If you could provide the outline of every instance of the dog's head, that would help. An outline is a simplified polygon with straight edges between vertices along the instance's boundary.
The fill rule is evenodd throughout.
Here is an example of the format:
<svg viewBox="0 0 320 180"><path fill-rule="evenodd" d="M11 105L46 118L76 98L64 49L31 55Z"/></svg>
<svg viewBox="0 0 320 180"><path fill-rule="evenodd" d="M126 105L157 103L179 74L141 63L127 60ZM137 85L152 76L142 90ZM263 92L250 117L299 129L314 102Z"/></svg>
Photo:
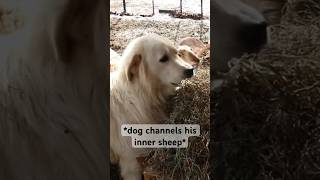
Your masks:
<svg viewBox="0 0 320 180"><path fill-rule="evenodd" d="M154 88L155 86L159 87L160 86L165 88L176 87L180 84L183 79L189 78L193 76L194 72L194 67L189 63L179 56L180 55L177 49L171 44L169 40L154 34L150 34L136 39L131 42L126 49L124 53L123 58L124 67L122 68L125 72L126 77L129 83L135 83L137 82L151 84Z"/></svg>

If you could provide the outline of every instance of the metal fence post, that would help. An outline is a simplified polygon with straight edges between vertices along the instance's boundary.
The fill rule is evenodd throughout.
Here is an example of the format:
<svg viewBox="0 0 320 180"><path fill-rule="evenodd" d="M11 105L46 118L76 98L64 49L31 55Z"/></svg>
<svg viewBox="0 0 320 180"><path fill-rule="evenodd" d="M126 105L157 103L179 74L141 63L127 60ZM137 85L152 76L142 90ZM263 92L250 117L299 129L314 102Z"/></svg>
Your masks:
<svg viewBox="0 0 320 180"><path fill-rule="evenodd" d="M203 17L203 0L201 0L201 17Z"/></svg>
<svg viewBox="0 0 320 180"><path fill-rule="evenodd" d="M124 13L126 13L126 2L127 1L123 0L123 3Z"/></svg>
<svg viewBox="0 0 320 180"><path fill-rule="evenodd" d="M180 0L180 13L182 13L182 0Z"/></svg>
<svg viewBox="0 0 320 180"><path fill-rule="evenodd" d="M152 0L153 13L151 14L154 15L155 14L154 9L154 0Z"/></svg>

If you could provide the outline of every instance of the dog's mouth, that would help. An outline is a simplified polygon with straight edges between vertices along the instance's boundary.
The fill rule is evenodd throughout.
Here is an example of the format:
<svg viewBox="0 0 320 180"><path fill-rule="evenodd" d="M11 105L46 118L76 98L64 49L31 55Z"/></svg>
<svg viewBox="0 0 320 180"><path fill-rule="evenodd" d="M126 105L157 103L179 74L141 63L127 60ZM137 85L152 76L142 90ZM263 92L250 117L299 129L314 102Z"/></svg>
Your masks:
<svg viewBox="0 0 320 180"><path fill-rule="evenodd" d="M170 83L174 86L180 86L181 84L181 82L177 83L172 82Z"/></svg>

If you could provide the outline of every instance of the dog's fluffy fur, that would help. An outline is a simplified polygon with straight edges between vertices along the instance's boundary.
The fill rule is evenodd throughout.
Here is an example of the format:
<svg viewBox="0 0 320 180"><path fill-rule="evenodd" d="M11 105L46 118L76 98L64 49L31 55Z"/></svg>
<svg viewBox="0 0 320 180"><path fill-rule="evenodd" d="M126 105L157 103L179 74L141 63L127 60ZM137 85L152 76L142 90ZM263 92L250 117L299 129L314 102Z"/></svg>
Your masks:
<svg viewBox="0 0 320 180"><path fill-rule="evenodd" d="M164 105L168 96L173 94L179 83L184 79L193 76L186 72L192 70L192 66L184 61L179 57L177 49L165 39L155 34L151 34L136 39L131 42L125 50L119 65L119 69L111 74L111 82L110 106L111 110L110 119L110 135L111 161L119 163L122 177L126 180L130 179L134 180L141 179L141 168L136 159L139 156L146 153L145 149L135 149L131 147L131 138L121 136L121 124L145 124L160 123L168 117L164 111Z"/></svg>
<svg viewBox="0 0 320 180"><path fill-rule="evenodd" d="M0 180L32 179L55 180L107 179L107 127L108 123L107 119L108 111L107 107L108 97L106 91L107 85L106 62L107 56L105 52L106 44L106 1L102 0L89 1L85 0L0 0L0 168Z"/></svg>

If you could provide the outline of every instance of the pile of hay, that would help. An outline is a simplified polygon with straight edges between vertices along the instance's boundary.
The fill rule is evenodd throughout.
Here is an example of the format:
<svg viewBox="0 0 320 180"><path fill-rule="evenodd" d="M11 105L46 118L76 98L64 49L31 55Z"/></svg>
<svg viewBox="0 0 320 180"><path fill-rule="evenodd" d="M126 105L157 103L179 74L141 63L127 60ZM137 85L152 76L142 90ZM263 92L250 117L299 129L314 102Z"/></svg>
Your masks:
<svg viewBox="0 0 320 180"><path fill-rule="evenodd" d="M177 91L177 95L173 101L173 105L169 120L165 123L184 124L199 124L201 128L201 133L199 137L189 137L189 141L188 148L184 149L159 149L150 154L150 156L146 159L144 163L148 170L158 172L160 172L158 179L165 180L169 179L180 180L190 179L209 180L209 156L210 126L210 55L210 51L206 51L199 68L199 70L193 78L189 80L185 80L183 83L182 88Z"/></svg>
<svg viewBox="0 0 320 180"><path fill-rule="evenodd" d="M213 176L217 179L273 179L306 180L320 179L320 43L320 1L310 0L290 0L284 6L281 24L272 26L272 36L273 44L258 54L246 55L234 62L234 66L228 74L228 82L214 94L213 106L214 126L214 143L211 144L213 149Z"/></svg>
<svg viewBox="0 0 320 180"><path fill-rule="evenodd" d="M200 14L191 13L185 12L181 12L178 10L173 10L169 12L169 15L176 18L186 19L187 18L196 20L207 19L209 18L205 16L203 16Z"/></svg>

